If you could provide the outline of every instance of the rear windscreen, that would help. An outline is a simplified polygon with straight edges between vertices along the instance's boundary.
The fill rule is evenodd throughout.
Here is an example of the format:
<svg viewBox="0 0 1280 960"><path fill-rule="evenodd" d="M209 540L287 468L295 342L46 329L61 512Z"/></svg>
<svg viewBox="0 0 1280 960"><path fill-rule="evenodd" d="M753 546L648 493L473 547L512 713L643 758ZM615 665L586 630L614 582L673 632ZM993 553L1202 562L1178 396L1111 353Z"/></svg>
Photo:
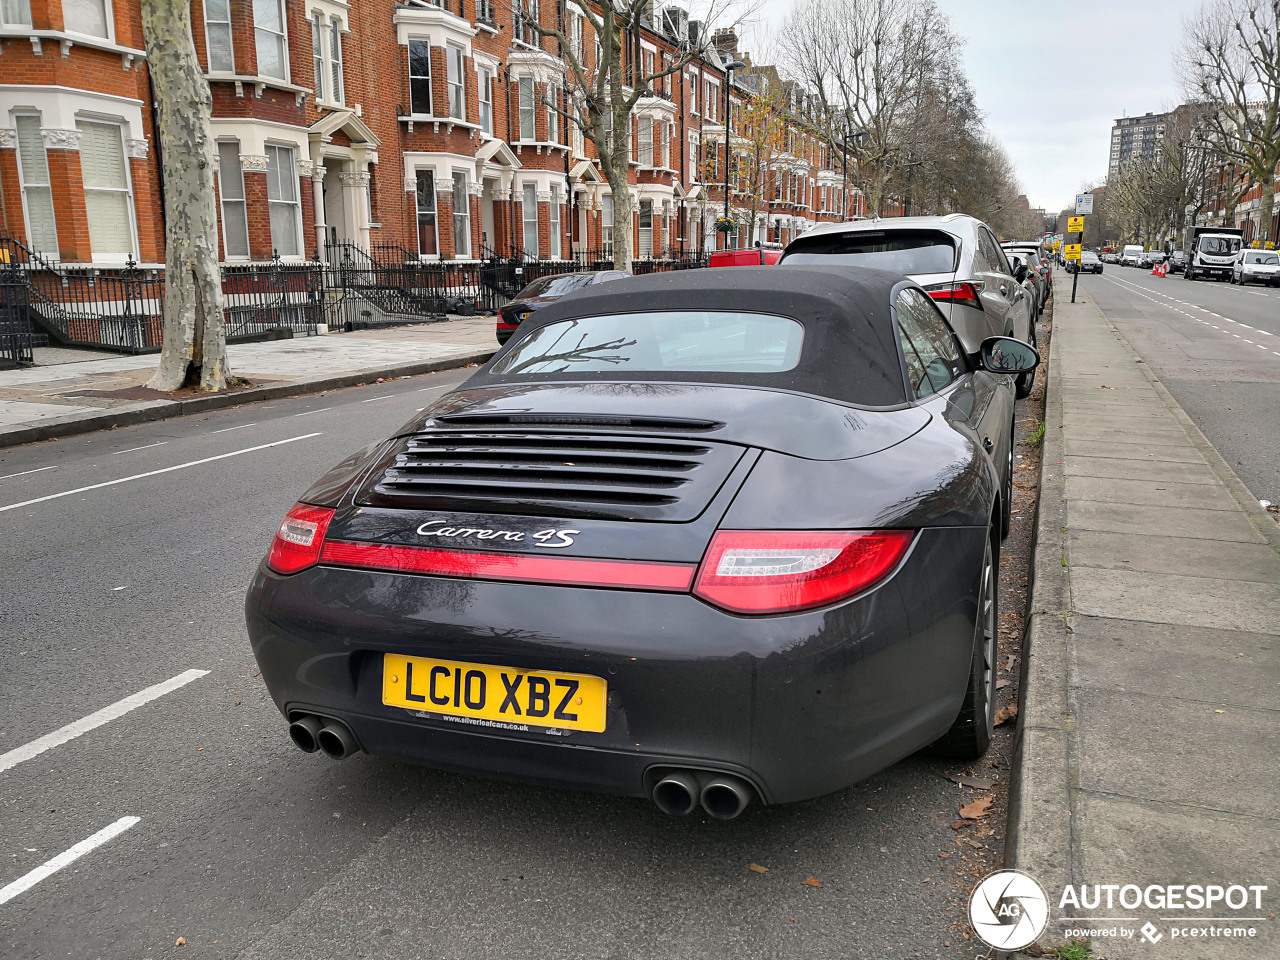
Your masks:
<svg viewBox="0 0 1280 960"><path fill-rule="evenodd" d="M516 299L526 299L534 297L560 297L589 285L593 278L594 274L571 274L569 275L549 276L533 281L520 291Z"/></svg>
<svg viewBox="0 0 1280 960"><path fill-rule="evenodd" d="M781 262L786 265L812 265L829 266L843 264L874 268L906 275L948 273L956 270L955 238L939 231L917 230L872 231L867 230L840 234L827 234L799 240L789 246Z"/></svg>
<svg viewBox="0 0 1280 960"><path fill-rule="evenodd" d="M677 373L778 373L792 370L798 363L804 336L804 325L790 318L733 312L689 311L664 311L590 317L551 323L532 331L489 371L496 376L538 375L572 373L672 372Z"/></svg>

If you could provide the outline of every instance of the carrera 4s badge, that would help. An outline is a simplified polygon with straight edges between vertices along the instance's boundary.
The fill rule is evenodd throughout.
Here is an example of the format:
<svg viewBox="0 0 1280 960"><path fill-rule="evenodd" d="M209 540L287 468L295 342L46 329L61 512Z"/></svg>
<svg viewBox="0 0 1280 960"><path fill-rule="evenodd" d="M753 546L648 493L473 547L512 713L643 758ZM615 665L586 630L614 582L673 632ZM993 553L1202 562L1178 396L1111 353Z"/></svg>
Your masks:
<svg viewBox="0 0 1280 960"><path fill-rule="evenodd" d="M495 540L505 542L523 542L527 540L534 541L535 546L547 548L564 548L572 545L574 535L579 535L582 531L571 529L549 529L530 534L519 531L496 530L481 528L437 526L448 522L444 520L432 520L424 523L417 528L417 533L421 536L433 536L445 538L473 538L479 540Z"/></svg>

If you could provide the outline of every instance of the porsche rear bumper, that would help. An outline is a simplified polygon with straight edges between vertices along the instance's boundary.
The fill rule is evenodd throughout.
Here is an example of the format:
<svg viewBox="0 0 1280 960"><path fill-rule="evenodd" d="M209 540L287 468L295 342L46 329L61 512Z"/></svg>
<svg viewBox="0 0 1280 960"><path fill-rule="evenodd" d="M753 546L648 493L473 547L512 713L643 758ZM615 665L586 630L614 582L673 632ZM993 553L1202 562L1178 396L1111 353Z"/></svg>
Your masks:
<svg viewBox="0 0 1280 960"><path fill-rule="evenodd" d="M858 781L929 743L948 729L961 704L972 651L977 582L985 530L953 526L922 531L897 572L875 589L831 607L780 616L742 617L712 607L692 595L453 579L318 567L284 578L260 566L245 603L249 633L267 688L287 718L308 712L345 721L367 752L456 771L492 775L555 786L647 797L657 770L675 767L733 772L753 783L765 802L789 802L822 795ZM609 685L607 720L604 733L501 728L420 713L382 704L382 656L387 652L485 664L598 675Z"/></svg>

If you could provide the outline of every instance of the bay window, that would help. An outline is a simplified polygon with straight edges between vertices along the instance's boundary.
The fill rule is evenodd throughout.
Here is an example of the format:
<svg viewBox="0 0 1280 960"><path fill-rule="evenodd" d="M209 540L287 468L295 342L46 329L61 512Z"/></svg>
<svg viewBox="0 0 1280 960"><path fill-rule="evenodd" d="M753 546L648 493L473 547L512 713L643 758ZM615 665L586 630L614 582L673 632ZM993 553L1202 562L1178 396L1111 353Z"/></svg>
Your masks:
<svg viewBox="0 0 1280 960"><path fill-rule="evenodd" d="M430 115L432 111L430 45L427 40L411 40L408 45L409 49L409 70L411 101L411 111L413 115Z"/></svg>
<svg viewBox="0 0 1280 960"><path fill-rule="evenodd" d="M465 51L459 46L451 43L446 46L446 76L448 95L449 116L454 119L465 120L465 89L463 77Z"/></svg>
<svg viewBox="0 0 1280 960"><path fill-rule="evenodd" d="M639 207L639 242L637 256L642 259L651 259L653 255L653 209L652 200L640 200Z"/></svg>
<svg viewBox="0 0 1280 960"><path fill-rule="evenodd" d="M111 38L112 17L108 0L63 0L63 19L68 30L77 33L107 39Z"/></svg>
<svg viewBox="0 0 1280 960"><path fill-rule="evenodd" d="M224 256L229 259L248 259L250 255L247 224L246 205L243 175L241 165L239 145L238 141L221 141L217 143L218 155L218 185L221 204Z"/></svg>
<svg viewBox="0 0 1280 960"><path fill-rule="evenodd" d="M602 210L600 219L602 244L602 258L607 259L612 259L614 242L613 232L614 228L613 219L613 201L611 195L605 195L602 199Z"/></svg>
<svg viewBox="0 0 1280 960"><path fill-rule="evenodd" d="M235 68L230 11L230 0L204 0L204 12L208 71L212 73L235 73Z"/></svg>
<svg viewBox="0 0 1280 960"><path fill-rule="evenodd" d="M560 190L559 185L552 185L551 190L551 196L549 208L550 254L552 259L561 259L561 223Z"/></svg>
<svg viewBox="0 0 1280 960"><path fill-rule="evenodd" d="M469 233L470 217L467 177L466 173L458 171L452 174L453 186L453 217L455 258L461 259L470 258L471 252Z"/></svg>
<svg viewBox="0 0 1280 960"><path fill-rule="evenodd" d="M0 0L0 25L11 27L23 26L32 27L32 19L30 5L30 0Z"/></svg>
<svg viewBox="0 0 1280 960"><path fill-rule="evenodd" d="M120 125L103 122L77 121L77 128L81 134L81 167L91 251L95 260L122 261L133 252L133 204L128 167L124 154L122 131Z"/></svg>
<svg viewBox="0 0 1280 960"><path fill-rule="evenodd" d="M289 78L286 20L283 0L253 0L253 11L258 75L287 82Z"/></svg>
<svg viewBox="0 0 1280 960"><path fill-rule="evenodd" d="M301 257L301 215L298 178L293 148L269 144L264 148L268 159L267 170L267 191L270 227L273 252L283 257Z"/></svg>
<svg viewBox="0 0 1280 960"><path fill-rule="evenodd" d="M539 255L538 232L537 193L535 184L527 183L523 185L522 202L523 251L526 258L537 259Z"/></svg>
<svg viewBox="0 0 1280 960"><path fill-rule="evenodd" d="M16 116L15 123L17 133L19 178L26 217L28 243L33 251L55 259L59 257L56 223L47 157L41 133L41 116Z"/></svg>
<svg viewBox="0 0 1280 960"><path fill-rule="evenodd" d="M654 166L653 133L653 121L647 117L639 117L638 122L638 159L641 166L650 167Z"/></svg>
<svg viewBox="0 0 1280 960"><path fill-rule="evenodd" d="M417 171L415 196L416 204L418 240L418 251L421 256L436 256L439 251L436 212L436 197L433 170Z"/></svg>

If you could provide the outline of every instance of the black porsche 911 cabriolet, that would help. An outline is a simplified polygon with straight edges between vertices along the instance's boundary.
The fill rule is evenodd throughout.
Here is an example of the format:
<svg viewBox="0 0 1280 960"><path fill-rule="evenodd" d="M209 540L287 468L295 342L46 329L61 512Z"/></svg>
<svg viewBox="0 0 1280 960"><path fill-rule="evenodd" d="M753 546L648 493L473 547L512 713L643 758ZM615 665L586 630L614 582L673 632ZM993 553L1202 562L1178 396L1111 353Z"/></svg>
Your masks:
<svg viewBox="0 0 1280 960"><path fill-rule="evenodd" d="M1039 355L1020 341L994 337L968 357L925 291L902 276L860 268L754 267L650 275L596 286L537 312L478 373L390 437L347 459L311 487L284 519L247 595L247 627L264 679L299 748L340 757L362 750L448 769L651 798L666 812L734 817L751 801L787 803L840 789L931 743L953 756L976 757L987 749L993 724L998 560L1012 489L1013 376L1035 368Z"/></svg>

